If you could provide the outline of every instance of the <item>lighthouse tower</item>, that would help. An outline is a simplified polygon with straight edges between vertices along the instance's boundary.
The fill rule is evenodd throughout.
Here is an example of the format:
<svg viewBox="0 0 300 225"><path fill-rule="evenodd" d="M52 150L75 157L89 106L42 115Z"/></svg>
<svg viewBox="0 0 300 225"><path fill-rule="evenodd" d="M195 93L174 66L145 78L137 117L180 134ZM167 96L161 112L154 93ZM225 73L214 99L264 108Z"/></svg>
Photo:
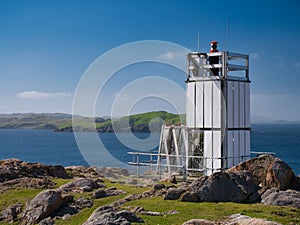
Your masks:
<svg viewBox="0 0 300 225"><path fill-rule="evenodd" d="M202 157L197 163L200 163L199 168L204 168L207 175L219 170L225 169L230 167L250 158L250 91L249 68L249 56L247 55L228 52L219 52L217 48L218 41L211 41L211 49L209 53L192 52L187 55L188 67L186 85L186 125L188 133L187 135L189 140L194 140L187 145L188 152L188 156L198 155ZM187 167L192 167L190 163Z"/></svg>
<svg viewBox="0 0 300 225"><path fill-rule="evenodd" d="M224 170L250 158L250 91L249 68L249 55L229 52L219 52L217 48L218 42L212 40L210 52L206 53L196 52L188 53L187 58L186 102L186 126L162 125L161 135L159 145L158 153L128 153L136 156L136 160L129 164L137 166L139 172L139 166L151 166L156 165L156 173L160 174L165 171L170 174L175 173L179 173L185 176L197 176L202 174L209 175L217 171ZM143 162L139 160L139 155L150 156L150 160Z"/></svg>

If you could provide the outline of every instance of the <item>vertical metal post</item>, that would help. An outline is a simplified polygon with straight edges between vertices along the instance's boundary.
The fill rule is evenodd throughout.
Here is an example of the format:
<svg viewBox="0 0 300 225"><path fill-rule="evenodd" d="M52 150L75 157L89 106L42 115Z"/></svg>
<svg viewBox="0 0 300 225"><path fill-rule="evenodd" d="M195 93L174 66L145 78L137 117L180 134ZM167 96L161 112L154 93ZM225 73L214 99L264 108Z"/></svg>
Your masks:
<svg viewBox="0 0 300 225"><path fill-rule="evenodd" d="M139 165L140 167L139 162L139 154L137 154L137 177L138 179L140 174L140 170Z"/></svg>

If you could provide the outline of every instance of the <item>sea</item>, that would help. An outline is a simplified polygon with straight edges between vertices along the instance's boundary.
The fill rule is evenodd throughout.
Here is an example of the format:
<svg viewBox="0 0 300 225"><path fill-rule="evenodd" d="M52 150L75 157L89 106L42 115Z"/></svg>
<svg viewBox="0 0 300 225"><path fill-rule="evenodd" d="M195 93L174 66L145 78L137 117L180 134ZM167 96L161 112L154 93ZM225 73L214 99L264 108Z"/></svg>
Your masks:
<svg viewBox="0 0 300 225"><path fill-rule="evenodd" d="M17 158L27 162L37 162L45 164L69 166L78 165L88 166L92 163L86 161L86 156L80 152L79 148L73 133L69 132L56 132L48 130L7 129L0 129L0 159ZM300 124L251 124L251 151L258 152L273 152L293 169L296 175L300 174ZM104 148L108 151L113 158L126 164L132 160L132 156L126 153L134 150L123 144L114 133L99 133L99 138L103 144ZM147 139L150 135L146 133L138 133L134 136L140 140ZM153 138L154 146L160 141L158 132ZM105 161L109 164L111 158L104 154L99 154L107 158L101 159ZM126 135L130 138L129 134L120 134L127 139ZM101 149L96 150L101 152ZM83 134L88 136L89 134Z"/></svg>

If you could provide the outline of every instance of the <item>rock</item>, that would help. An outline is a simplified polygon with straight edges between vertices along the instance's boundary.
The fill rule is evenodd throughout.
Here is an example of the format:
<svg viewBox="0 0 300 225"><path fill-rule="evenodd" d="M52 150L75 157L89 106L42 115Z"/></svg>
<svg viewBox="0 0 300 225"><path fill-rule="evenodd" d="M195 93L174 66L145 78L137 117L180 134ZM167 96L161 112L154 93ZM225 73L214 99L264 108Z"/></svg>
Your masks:
<svg viewBox="0 0 300 225"><path fill-rule="evenodd" d="M93 192L93 198L98 199L99 198L103 198L107 197L107 192L105 190L99 189L101 190L95 190L97 191Z"/></svg>
<svg viewBox="0 0 300 225"><path fill-rule="evenodd" d="M49 217L47 218L46 218L42 220L37 224L39 225L55 225L55 224L54 220L50 217Z"/></svg>
<svg viewBox="0 0 300 225"><path fill-rule="evenodd" d="M61 208L60 209L58 212L55 212L55 216L63 218L69 217L66 215L70 215L70 216L78 213L79 210L80 209L75 206L72 206L68 204L69 205L66 205Z"/></svg>
<svg viewBox="0 0 300 225"><path fill-rule="evenodd" d="M132 210L131 210L133 213L138 214L142 212L143 210L144 212L144 208L139 206L137 206Z"/></svg>
<svg viewBox="0 0 300 225"><path fill-rule="evenodd" d="M197 179L188 186L188 190L191 192L198 192L200 187L202 187L205 182L208 178L208 176L203 176Z"/></svg>
<svg viewBox="0 0 300 225"><path fill-rule="evenodd" d="M64 167L60 165L55 165L57 166L47 166L47 173L48 175L53 177L62 178L67 179L65 178L70 178L70 177L66 172L65 168Z"/></svg>
<svg viewBox="0 0 300 225"><path fill-rule="evenodd" d="M208 220L202 219L194 219L190 220L182 224L183 225L214 225L217 223Z"/></svg>
<svg viewBox="0 0 300 225"><path fill-rule="evenodd" d="M259 187L255 184L251 172L237 172L233 173L221 172L217 172L208 177L202 177L192 183L189 188L188 187L189 192L196 193L199 201L210 202L247 202L248 197L254 193L258 191Z"/></svg>
<svg viewBox="0 0 300 225"><path fill-rule="evenodd" d="M165 215L170 215L179 214L179 212L175 210L171 210L166 212L162 213Z"/></svg>
<svg viewBox="0 0 300 225"><path fill-rule="evenodd" d="M124 176L128 177L129 175L129 174L128 170L120 168L108 167L98 167L97 170L98 174L100 174L107 178L111 178L116 179L119 177Z"/></svg>
<svg viewBox="0 0 300 225"><path fill-rule="evenodd" d="M295 179L291 182L290 186L290 189L298 191L300 191L300 179L299 174L298 176L294 178Z"/></svg>
<svg viewBox="0 0 300 225"><path fill-rule="evenodd" d="M62 178L70 178L63 166L57 166L45 165L38 163L29 163L16 159L8 159L6 160L1 160L0 163L0 182L4 182L10 180L26 177L33 178L37 178L49 176L53 177Z"/></svg>
<svg viewBox="0 0 300 225"><path fill-rule="evenodd" d="M253 218L243 215L239 214L235 214L228 217L228 220L220 221L211 221L203 219L193 219L186 222L181 225L217 225L215 224L222 225L281 225L281 224L263 219Z"/></svg>
<svg viewBox="0 0 300 225"><path fill-rule="evenodd" d="M135 217L132 212L128 211L124 211L118 212L112 207L108 206L103 206L98 208L97 208L83 225L130 225L130 221L128 220L141 221L137 223L145 222L140 218L135 215Z"/></svg>
<svg viewBox="0 0 300 225"><path fill-rule="evenodd" d="M93 198L97 199L99 198L103 198L111 196L114 196L122 194L126 194L126 192L122 190L113 189L109 189L105 190L101 189L99 190L95 190L97 191L93 192Z"/></svg>
<svg viewBox="0 0 300 225"><path fill-rule="evenodd" d="M50 180L46 177L40 178L32 178L24 177L22 178L18 178L6 181L2 183L0 183L0 190L2 191L7 189L11 189L19 187L33 188L36 189L48 189L55 186L55 183Z"/></svg>
<svg viewBox="0 0 300 225"><path fill-rule="evenodd" d="M5 209L1 212L0 219L0 221L4 221L12 223L13 222L17 220L17 217L20 212L21 212L22 208L22 204L16 204L11 206L10 206Z"/></svg>
<svg viewBox="0 0 300 225"><path fill-rule="evenodd" d="M77 192L89 192L95 189L103 187L102 185L99 185L99 183L91 179L87 178L80 178L78 179L70 182L66 184L61 186L60 189L61 189L66 192L72 192L70 191Z"/></svg>
<svg viewBox="0 0 300 225"><path fill-rule="evenodd" d="M155 184L153 187L154 190L160 190L165 188L167 187L163 184L157 183L159 184Z"/></svg>
<svg viewBox="0 0 300 225"><path fill-rule="evenodd" d="M58 189L54 190L46 190L41 192L32 199L29 203L26 208L21 215L20 223L28 225L29 224L33 224L37 223L45 218L49 216L56 211L57 211L62 207L72 200L71 196L64 196L62 195L62 191Z"/></svg>
<svg viewBox="0 0 300 225"><path fill-rule="evenodd" d="M141 211L140 214L152 216L162 216L162 213L158 212L150 211Z"/></svg>
<svg viewBox="0 0 300 225"><path fill-rule="evenodd" d="M124 210L119 212L118 211L117 215L122 217L126 219L128 222L137 223L145 223L145 221L139 217L134 213L130 211L126 210Z"/></svg>
<svg viewBox="0 0 300 225"><path fill-rule="evenodd" d="M164 199L165 200L175 200L180 198L180 196L186 191L183 189L172 188L168 190L166 195Z"/></svg>
<svg viewBox="0 0 300 225"><path fill-rule="evenodd" d="M269 221L265 219L252 218L244 215L239 214L236 214L229 216L230 220L228 223L228 224L241 225L282 225L280 224L275 222Z"/></svg>
<svg viewBox="0 0 300 225"><path fill-rule="evenodd" d="M67 220L71 219L72 215L70 214L67 214L63 215L61 219L63 220Z"/></svg>
<svg viewBox="0 0 300 225"><path fill-rule="evenodd" d="M77 202L75 202L77 207L81 209L86 208L91 208L93 205L93 201L91 200L85 199L87 198L80 197L80 198L75 201Z"/></svg>
<svg viewBox="0 0 300 225"><path fill-rule="evenodd" d="M288 188L292 182L292 181L295 177L293 170L284 162L281 160L277 158L275 158L275 159L271 165L268 169L266 177L265 185L264 186L268 188L274 188L272 187L279 188L280 190L284 190Z"/></svg>
<svg viewBox="0 0 300 225"><path fill-rule="evenodd" d="M268 190L264 193L261 195L262 201L260 201L264 204L270 205L283 206L295 207L300 208L300 192L292 190L282 191L278 190L280 189L273 188Z"/></svg>
<svg viewBox="0 0 300 225"><path fill-rule="evenodd" d="M227 170L227 172L246 171L252 172L254 180L256 184L266 188L279 188L280 190L284 190L290 187L290 186L295 179L294 171L284 162L278 158L274 158L273 156L269 155L262 155L260 156L241 163Z"/></svg>
<svg viewBox="0 0 300 225"><path fill-rule="evenodd" d="M95 167L76 166L69 166L64 168L68 171L69 175L70 174L74 177L88 178L93 179L98 179L97 182L104 182L98 178L102 178L104 177L97 172L97 168Z"/></svg>
<svg viewBox="0 0 300 225"><path fill-rule="evenodd" d="M169 180L169 182L173 184L177 184L176 176L174 175L172 175Z"/></svg>
<svg viewBox="0 0 300 225"><path fill-rule="evenodd" d="M196 192L187 192L183 194L181 198L181 201L186 202L199 202L198 195Z"/></svg>

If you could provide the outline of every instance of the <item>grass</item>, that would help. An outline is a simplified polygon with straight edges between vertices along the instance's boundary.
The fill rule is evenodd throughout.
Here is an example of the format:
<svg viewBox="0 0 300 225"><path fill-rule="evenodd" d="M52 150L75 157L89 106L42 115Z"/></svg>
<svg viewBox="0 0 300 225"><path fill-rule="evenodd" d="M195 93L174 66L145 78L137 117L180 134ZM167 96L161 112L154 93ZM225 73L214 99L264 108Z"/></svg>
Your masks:
<svg viewBox="0 0 300 225"><path fill-rule="evenodd" d="M230 215L240 213L251 217L260 218L264 218L284 224L300 224L300 210L298 209L286 207L268 206L260 204L249 204L227 203L192 203L176 201L170 201L164 200L160 197L154 197L156 198L144 199L127 203L122 207L129 208L133 208L137 206L141 206L145 208L145 210L155 211L163 213L171 210L175 210L179 212L179 214L159 216L154 216L140 215L147 222L144 224L175 225L179 225L191 219L196 219L221 220Z"/></svg>

